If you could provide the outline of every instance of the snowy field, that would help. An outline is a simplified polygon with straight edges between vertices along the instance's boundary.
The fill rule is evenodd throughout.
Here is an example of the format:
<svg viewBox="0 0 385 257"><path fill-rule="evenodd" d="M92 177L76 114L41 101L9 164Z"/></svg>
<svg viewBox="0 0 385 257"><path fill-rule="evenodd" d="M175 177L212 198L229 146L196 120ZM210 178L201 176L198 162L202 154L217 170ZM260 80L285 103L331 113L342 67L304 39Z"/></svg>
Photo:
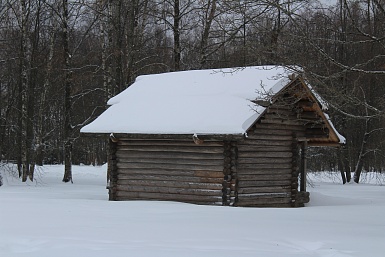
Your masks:
<svg viewBox="0 0 385 257"><path fill-rule="evenodd" d="M385 256L385 185L384 176L367 175L364 179L364 183L341 185L338 176L332 174L310 175L310 184L307 190L311 192L311 202L306 208L287 209L265 208L238 208L203 206L170 202L147 202L143 201L121 202L109 202L105 183L106 167L73 166L74 184L61 183L64 166L46 166L38 172L37 182L23 184L3 171L4 184L0 189L0 257L20 256L37 257L108 257L129 256L136 257L147 256L151 257L172 256L243 257L250 256L273 257L300 256L345 257L379 257Z"/></svg>

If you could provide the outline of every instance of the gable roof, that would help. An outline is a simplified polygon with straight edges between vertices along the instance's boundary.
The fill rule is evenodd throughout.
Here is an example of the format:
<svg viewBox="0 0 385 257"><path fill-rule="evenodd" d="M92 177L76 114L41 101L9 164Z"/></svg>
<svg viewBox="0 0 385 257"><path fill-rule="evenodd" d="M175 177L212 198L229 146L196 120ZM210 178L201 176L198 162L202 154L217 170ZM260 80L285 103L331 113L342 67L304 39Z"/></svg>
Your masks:
<svg viewBox="0 0 385 257"><path fill-rule="evenodd" d="M256 66L254 67L185 71L139 76L130 87L108 101L109 108L91 123L81 129L82 133L117 133L140 134L186 134L221 135L225 134L238 135L245 134L249 128L259 117L264 112L265 108L250 101L258 97L258 92L266 92L270 95L274 95L285 87L290 81L288 77L292 72L281 66Z"/></svg>

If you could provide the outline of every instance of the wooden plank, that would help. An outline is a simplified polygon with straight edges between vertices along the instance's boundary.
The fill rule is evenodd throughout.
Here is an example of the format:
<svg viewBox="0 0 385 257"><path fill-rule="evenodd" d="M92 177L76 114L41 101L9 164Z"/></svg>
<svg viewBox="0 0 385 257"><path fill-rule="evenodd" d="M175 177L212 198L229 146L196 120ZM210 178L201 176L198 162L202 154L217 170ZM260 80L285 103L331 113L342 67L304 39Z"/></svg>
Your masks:
<svg viewBox="0 0 385 257"><path fill-rule="evenodd" d="M132 140L125 139L121 139L116 143L120 146L178 146L199 147L197 148L202 147L202 145L198 145L193 142L192 137L191 139L187 141L167 140L137 140L131 139ZM211 146L222 147L224 142L220 141L205 141L203 146L206 147Z"/></svg>
<svg viewBox="0 0 385 257"><path fill-rule="evenodd" d="M282 203L283 202L279 203L266 202L262 203L258 202L243 201L235 204L235 206L242 207L254 207L261 208L265 207L274 208L285 208L292 207L291 204L291 202L287 203L288 202Z"/></svg>
<svg viewBox="0 0 385 257"><path fill-rule="evenodd" d="M183 153L173 152L158 151L160 152L152 151L149 152L132 150L131 151L127 150L122 150L120 149L116 154L117 157L123 157L144 158L159 158L157 159L166 158L174 158L179 159L177 158L190 159L196 159L203 160L201 159L216 160L223 160L223 152L219 153L195 153L187 152Z"/></svg>
<svg viewBox="0 0 385 257"><path fill-rule="evenodd" d="M211 165L199 166L192 164L172 164L150 163L126 163L118 162L117 165L118 169L122 168L122 169L126 168L131 169L129 168L138 169L167 169L172 170L170 169L179 170L191 170L212 171L223 171L223 165Z"/></svg>
<svg viewBox="0 0 385 257"><path fill-rule="evenodd" d="M219 178L223 178L224 176L223 172L221 171L216 171L194 170L180 170L158 169L122 169L122 168L118 170L119 174L123 174L134 175L134 174L141 175L163 175L174 176L172 175L179 176L189 176L204 177Z"/></svg>
<svg viewBox="0 0 385 257"><path fill-rule="evenodd" d="M275 175L284 174L291 174L292 172L292 168L286 168L282 169L276 168L250 168L248 169L240 167L237 170L238 175L262 175L277 174Z"/></svg>
<svg viewBox="0 0 385 257"><path fill-rule="evenodd" d="M237 206L251 206L255 207L260 206L267 206L265 207L275 206L278 204L287 204L291 203L291 199L289 198L244 198L246 199L241 198L240 199L238 195L238 199Z"/></svg>
<svg viewBox="0 0 385 257"><path fill-rule="evenodd" d="M290 193L291 191L291 187L289 186L283 187L285 186L276 186L274 187L257 187L239 188L238 190L238 194L244 194L261 193Z"/></svg>
<svg viewBox="0 0 385 257"><path fill-rule="evenodd" d="M286 198L290 198L291 196L292 195L288 192L277 192L269 193L263 192L261 193L256 193L242 194L238 194L238 198L246 200L247 199L269 199Z"/></svg>
<svg viewBox="0 0 385 257"><path fill-rule="evenodd" d="M292 149L291 145L287 144L288 145L278 146L272 146L268 145L264 146L255 146L239 144L238 147L238 155L243 154L265 152L290 152Z"/></svg>
<svg viewBox="0 0 385 257"><path fill-rule="evenodd" d="M135 200L133 199L142 200L157 200L178 201L196 203L201 202L208 203L206 202L217 203L222 203L222 197L214 196L191 195L175 194L164 194L144 192L133 192L121 191L117 191L116 193L118 198L129 200Z"/></svg>
<svg viewBox="0 0 385 257"><path fill-rule="evenodd" d="M175 146L132 146L128 145L126 146L118 146L118 151L136 151L157 152L181 152L200 153L223 153L223 148L217 147L197 147Z"/></svg>
<svg viewBox="0 0 385 257"><path fill-rule="evenodd" d="M159 181L174 181L175 183L186 182L207 183L221 183L223 182L223 178L215 178L201 177L179 176L154 175L146 175L130 174L132 175L124 174L118 174L117 177L120 180L138 180ZM123 182L118 182L121 183L125 183Z"/></svg>
<svg viewBox="0 0 385 257"><path fill-rule="evenodd" d="M268 130L278 130L297 131L303 131L304 129L302 125L298 124L294 125L284 124L276 124L260 123L256 123L254 126L252 131L261 130L263 131Z"/></svg>
<svg viewBox="0 0 385 257"><path fill-rule="evenodd" d="M218 160L218 159L211 160L187 159L178 159L170 158L168 159L164 158L160 159L156 158L139 158L133 157L123 156L119 158L117 158L118 163L134 163L149 164L160 164L164 165L168 164L173 165L189 165L210 166L214 166L223 167L223 162L224 164L223 158Z"/></svg>
<svg viewBox="0 0 385 257"><path fill-rule="evenodd" d="M271 163L267 164L239 164L238 166L238 170L245 169L287 169L292 167L292 163Z"/></svg>
<svg viewBox="0 0 385 257"><path fill-rule="evenodd" d="M135 186L164 187L185 188L205 189L214 190L222 190L222 183L206 183L192 182L188 182L178 181L178 183L175 183L175 181L165 181L153 180L155 181L147 180L121 180L118 185Z"/></svg>
<svg viewBox="0 0 385 257"><path fill-rule="evenodd" d="M291 141L292 139L292 135L283 135L265 134L258 134L252 133L254 134L248 134L247 138L250 139L254 140L273 141Z"/></svg>
<svg viewBox="0 0 385 257"><path fill-rule="evenodd" d="M251 180L264 181L285 180L290 180L292 176L291 174L279 174L261 175L245 175L240 173L236 176L241 180L248 180L253 181Z"/></svg>
<svg viewBox="0 0 385 257"><path fill-rule="evenodd" d="M192 195L213 196L221 197L222 195L222 190L201 189L191 188L185 188L177 187L179 188L170 187L144 186L119 185L118 185L117 186L117 191L138 192L158 193L161 194L173 194Z"/></svg>
<svg viewBox="0 0 385 257"><path fill-rule="evenodd" d="M253 140L248 138L238 144L238 149L242 148L245 151L251 151L260 149L261 147L270 146L268 147L278 146L282 147L287 146L291 146L292 142L292 139L291 141L285 140L287 141L279 141L259 140Z"/></svg>
<svg viewBox="0 0 385 257"><path fill-rule="evenodd" d="M238 182L238 186L239 188L258 187L262 187L279 186L290 186L291 184L291 180L269 181L259 181L243 180L239 180Z"/></svg>
<svg viewBox="0 0 385 257"><path fill-rule="evenodd" d="M304 124L300 122L302 121L296 120L278 119L262 119L261 122L261 124L274 124L287 125L291 125L300 126Z"/></svg>
<svg viewBox="0 0 385 257"><path fill-rule="evenodd" d="M238 160L238 164L242 165L251 164L277 164L281 163L285 164L292 163L292 158L252 158L239 157Z"/></svg>
<svg viewBox="0 0 385 257"><path fill-rule="evenodd" d="M270 151L268 150L255 152L251 151L250 152L242 151L238 151L238 158L281 158L291 158L293 155L290 148L288 147L284 148L289 150L285 151L287 152L274 151Z"/></svg>
<svg viewBox="0 0 385 257"><path fill-rule="evenodd" d="M273 135L288 136L292 137L292 131L281 127L280 129L278 128L276 129L272 128L264 129L258 128L253 130L248 133L248 136L257 135Z"/></svg>

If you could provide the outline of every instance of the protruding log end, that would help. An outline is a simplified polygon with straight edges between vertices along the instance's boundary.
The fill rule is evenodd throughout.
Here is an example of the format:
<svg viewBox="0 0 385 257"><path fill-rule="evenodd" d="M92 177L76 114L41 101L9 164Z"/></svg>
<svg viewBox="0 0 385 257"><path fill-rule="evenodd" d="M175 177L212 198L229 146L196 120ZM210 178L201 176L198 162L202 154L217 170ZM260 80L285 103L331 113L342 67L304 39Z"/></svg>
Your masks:
<svg viewBox="0 0 385 257"><path fill-rule="evenodd" d="M115 137L113 133L111 133L110 136L110 138L113 143L117 143L119 140Z"/></svg>
<svg viewBox="0 0 385 257"><path fill-rule="evenodd" d="M204 143L204 140L198 138L198 137L195 133L193 136L193 140L195 144L200 145Z"/></svg>

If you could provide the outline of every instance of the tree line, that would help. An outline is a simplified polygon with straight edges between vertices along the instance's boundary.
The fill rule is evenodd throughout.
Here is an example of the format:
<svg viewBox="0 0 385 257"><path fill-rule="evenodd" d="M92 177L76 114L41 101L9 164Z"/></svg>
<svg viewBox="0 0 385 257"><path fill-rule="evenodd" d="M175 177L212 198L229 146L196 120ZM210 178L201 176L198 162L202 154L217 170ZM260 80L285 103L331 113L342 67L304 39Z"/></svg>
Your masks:
<svg viewBox="0 0 385 257"><path fill-rule="evenodd" d="M349 181L353 172L356 183L362 171L381 171L385 166L384 156L385 146L384 138L385 50L385 2L378 0L353 1L339 0L326 6L316 2L297 0L236 0L70 0L0 0L0 156L2 161L12 161L18 164L19 175L23 181L33 178L36 165L65 163L64 182L72 181L71 164L103 164L106 160L106 142L101 139L80 137L79 129L105 110L106 101L132 84L138 75L183 70L250 66L271 64L297 66L304 72L312 87L323 96L329 107L330 114L336 127L347 139L346 146L332 151L319 148L312 149L308 164L312 170L340 170L344 182Z"/></svg>

